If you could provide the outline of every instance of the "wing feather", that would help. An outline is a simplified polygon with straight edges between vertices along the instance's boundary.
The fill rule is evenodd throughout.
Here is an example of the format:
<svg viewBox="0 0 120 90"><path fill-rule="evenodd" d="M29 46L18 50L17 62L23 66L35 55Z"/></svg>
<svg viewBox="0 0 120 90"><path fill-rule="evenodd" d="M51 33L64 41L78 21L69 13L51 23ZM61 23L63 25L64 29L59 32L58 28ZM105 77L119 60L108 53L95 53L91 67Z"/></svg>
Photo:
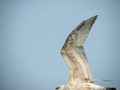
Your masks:
<svg viewBox="0 0 120 90"><path fill-rule="evenodd" d="M68 65L69 69L69 81L80 80L78 81L85 82L93 82L93 80L90 69L88 61L85 53L84 48L83 46L86 39L91 28L97 17L98 16L95 16L91 18L85 21L84 21L70 33L63 46L61 50L61 53Z"/></svg>

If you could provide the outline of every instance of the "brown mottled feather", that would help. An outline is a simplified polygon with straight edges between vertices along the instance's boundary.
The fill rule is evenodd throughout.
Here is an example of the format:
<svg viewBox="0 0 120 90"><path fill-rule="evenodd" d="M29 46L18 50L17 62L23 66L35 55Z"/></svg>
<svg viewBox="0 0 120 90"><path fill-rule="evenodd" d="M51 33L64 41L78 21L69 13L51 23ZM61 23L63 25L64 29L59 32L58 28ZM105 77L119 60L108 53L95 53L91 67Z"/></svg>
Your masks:
<svg viewBox="0 0 120 90"><path fill-rule="evenodd" d="M84 49L83 45L85 41L85 39L86 39L91 28L97 17L98 16L95 16L91 18L85 21L84 21L71 32L68 37L64 44L62 49L61 52L61 53L66 61L68 65L69 69L69 73L70 73L69 77L69 81L72 81L80 79L79 80L79 81L84 82L89 82L93 83L93 80L90 69L86 55Z"/></svg>

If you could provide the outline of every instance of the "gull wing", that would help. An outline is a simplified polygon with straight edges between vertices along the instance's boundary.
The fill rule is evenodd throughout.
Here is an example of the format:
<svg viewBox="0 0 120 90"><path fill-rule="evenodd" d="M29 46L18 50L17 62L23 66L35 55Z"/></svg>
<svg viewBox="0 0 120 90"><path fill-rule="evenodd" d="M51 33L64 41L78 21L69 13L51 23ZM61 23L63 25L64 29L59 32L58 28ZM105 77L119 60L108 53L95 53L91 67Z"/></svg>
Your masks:
<svg viewBox="0 0 120 90"><path fill-rule="evenodd" d="M94 81L92 77L88 61L85 53L84 48L83 46L86 39L92 26L95 21L97 17L98 16L95 16L91 18L85 21L84 21L79 25L75 28L76 29L72 31L67 38L67 39L64 44L61 50L61 53L65 60L68 65L69 69L69 82L77 80L80 82L89 82L93 83Z"/></svg>

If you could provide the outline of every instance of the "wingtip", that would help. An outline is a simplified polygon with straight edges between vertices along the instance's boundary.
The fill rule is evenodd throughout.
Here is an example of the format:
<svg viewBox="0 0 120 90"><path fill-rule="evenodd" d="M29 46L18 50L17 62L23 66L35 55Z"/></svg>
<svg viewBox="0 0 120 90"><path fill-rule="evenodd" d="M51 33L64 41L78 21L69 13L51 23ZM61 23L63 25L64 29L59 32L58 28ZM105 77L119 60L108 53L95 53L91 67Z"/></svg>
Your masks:
<svg viewBox="0 0 120 90"><path fill-rule="evenodd" d="M86 23L91 25L92 26L97 18L99 16L97 15L94 16L90 18L85 21Z"/></svg>
<svg viewBox="0 0 120 90"><path fill-rule="evenodd" d="M91 28L98 16L99 15L96 15L92 17L86 20L85 20L76 27L75 30L79 30L78 31L85 25L89 25L90 23L91 26Z"/></svg>
<svg viewBox="0 0 120 90"><path fill-rule="evenodd" d="M95 21L97 19L98 15L96 15L92 17L85 21Z"/></svg>
<svg viewBox="0 0 120 90"><path fill-rule="evenodd" d="M98 16L99 15L94 15L96 16L91 17L96 20Z"/></svg>
<svg viewBox="0 0 120 90"><path fill-rule="evenodd" d="M92 17L96 17L97 19L98 15L96 15Z"/></svg>
<svg viewBox="0 0 120 90"><path fill-rule="evenodd" d="M98 15L96 15L91 18L96 19L97 19Z"/></svg>

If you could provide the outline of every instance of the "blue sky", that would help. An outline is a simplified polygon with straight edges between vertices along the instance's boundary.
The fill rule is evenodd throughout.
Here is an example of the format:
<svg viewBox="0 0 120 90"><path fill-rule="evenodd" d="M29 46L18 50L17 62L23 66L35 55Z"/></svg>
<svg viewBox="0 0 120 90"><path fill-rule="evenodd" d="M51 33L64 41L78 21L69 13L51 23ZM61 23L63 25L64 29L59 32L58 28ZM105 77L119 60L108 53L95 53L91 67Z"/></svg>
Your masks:
<svg viewBox="0 0 120 90"><path fill-rule="evenodd" d="M115 87L120 88L119 84L120 82L120 50L119 45L120 47L120 32L119 28L120 24L120 1L118 0L58 0L60 1L54 0L0 0L0 8L1 12L0 17L0 32L1 42L0 49L1 53L0 60L0 86L1 90L54 90L55 87L67 83L69 77L69 73L67 65L64 60L60 53L61 48L70 32L81 22L93 16L98 15L98 18L93 26L89 35L85 43L85 49L90 65L92 72L94 78L113 80L112 82L95 82L99 85L102 85L108 87Z"/></svg>

